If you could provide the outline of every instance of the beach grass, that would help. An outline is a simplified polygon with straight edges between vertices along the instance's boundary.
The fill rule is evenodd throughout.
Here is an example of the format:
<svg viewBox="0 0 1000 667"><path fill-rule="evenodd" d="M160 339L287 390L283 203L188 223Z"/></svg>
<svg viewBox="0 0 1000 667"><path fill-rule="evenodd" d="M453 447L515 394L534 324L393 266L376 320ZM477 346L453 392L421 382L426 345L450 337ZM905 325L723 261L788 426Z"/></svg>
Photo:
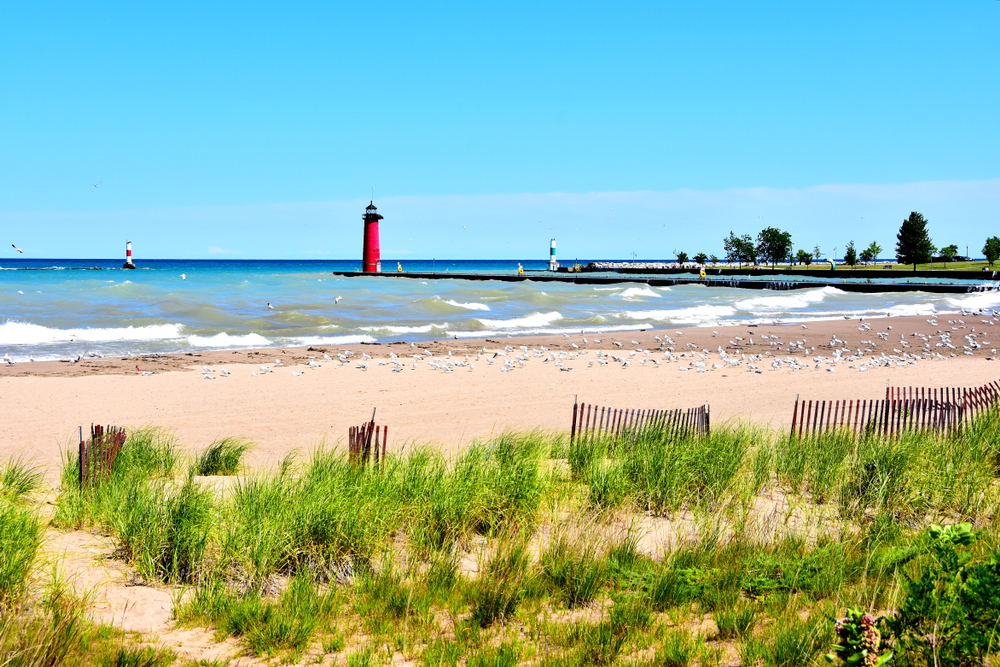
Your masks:
<svg viewBox="0 0 1000 667"><path fill-rule="evenodd" d="M654 427L629 438L568 439L542 432L501 434L449 457L427 447L413 447L376 465L355 465L342 450L326 447L262 470L248 471L220 492L200 484L192 473L178 474L175 442L163 430L136 431L136 451L122 450L122 463L103 484L80 487L69 456L55 515L58 525L99 529L111 535L122 558L147 580L177 587L176 617L180 626L210 626L218 639L233 638L244 653L298 663L332 655L343 664L383 664L400 658L426 665L713 665L814 665L834 646L834 618L852 606L890 616L909 591L914 573L935 557L928 526L969 522L976 537L961 557L986 568L1000 552L1000 416L994 410L952 436L914 433L890 437L833 431L804 439L741 424L723 424L707 435L680 435Z"/></svg>
<svg viewBox="0 0 1000 667"><path fill-rule="evenodd" d="M253 447L252 443L246 439L234 437L227 437L212 443L197 457L194 463L195 474L201 476L234 475L238 472L244 455Z"/></svg>

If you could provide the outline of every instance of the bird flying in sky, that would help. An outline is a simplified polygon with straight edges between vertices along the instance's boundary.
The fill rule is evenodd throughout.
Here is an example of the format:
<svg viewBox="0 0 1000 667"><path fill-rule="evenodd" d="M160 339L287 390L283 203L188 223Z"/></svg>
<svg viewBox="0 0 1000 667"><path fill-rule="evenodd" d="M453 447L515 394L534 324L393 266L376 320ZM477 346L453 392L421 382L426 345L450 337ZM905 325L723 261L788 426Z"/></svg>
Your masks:
<svg viewBox="0 0 1000 667"><path fill-rule="evenodd" d="M103 182L104 181L93 184L93 187L98 188Z"/></svg>
<svg viewBox="0 0 1000 667"><path fill-rule="evenodd" d="M18 247L14 244L12 244L12 246L17 252L22 253L23 253L23 250Z"/></svg>

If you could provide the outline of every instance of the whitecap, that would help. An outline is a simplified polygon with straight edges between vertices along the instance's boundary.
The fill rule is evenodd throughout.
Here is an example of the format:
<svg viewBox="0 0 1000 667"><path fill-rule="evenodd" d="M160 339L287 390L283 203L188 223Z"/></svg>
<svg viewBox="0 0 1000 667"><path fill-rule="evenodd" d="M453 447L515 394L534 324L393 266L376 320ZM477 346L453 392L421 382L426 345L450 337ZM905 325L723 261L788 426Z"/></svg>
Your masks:
<svg viewBox="0 0 1000 667"><path fill-rule="evenodd" d="M187 337L187 342L194 347L208 347L215 348L238 347L257 347L268 346L272 343L265 337L255 333L240 335L231 335L225 332L222 332L211 336L204 336L192 335Z"/></svg>
<svg viewBox="0 0 1000 667"><path fill-rule="evenodd" d="M626 300L637 300L642 297L662 298L661 295L655 292L648 286L644 286L640 287L629 287L616 296Z"/></svg>
<svg viewBox="0 0 1000 667"><path fill-rule="evenodd" d="M401 334L418 333L429 333L437 328L438 330L447 328L447 324L429 324L420 326L407 326L387 325L368 327L361 327L362 330L374 332L385 331L391 333Z"/></svg>
<svg viewBox="0 0 1000 667"><path fill-rule="evenodd" d="M342 336L312 336L289 338L287 344L295 346L322 345L346 345L378 342L372 336L364 335L346 335Z"/></svg>
<svg viewBox="0 0 1000 667"><path fill-rule="evenodd" d="M685 308L660 310L624 311L624 316L633 319L651 320L664 322L685 323L695 323L716 322L721 318L733 316L736 311L732 306L712 305L702 305Z"/></svg>
<svg viewBox="0 0 1000 667"><path fill-rule="evenodd" d="M23 345L61 343L77 341L84 342L145 341L167 340L181 338L184 326L180 324L163 324L135 327L83 328L63 329L51 328L29 323L9 320L0 325L0 345Z"/></svg>
<svg viewBox="0 0 1000 667"><path fill-rule="evenodd" d="M504 320L502 319L494 319L478 318L478 321L487 327L492 329L507 328L515 328L538 327L560 320L563 316L559 313L554 311L547 313L535 313L523 317Z"/></svg>
<svg viewBox="0 0 1000 667"><path fill-rule="evenodd" d="M766 311L786 311L798 308L808 308L813 304L821 302L828 296L838 294L845 294L841 290L831 287L825 287L818 289L813 289L802 292L787 292L780 295L758 296L737 301L733 304L740 310L749 311L761 310Z"/></svg>
<svg viewBox="0 0 1000 667"><path fill-rule="evenodd" d="M486 311L490 310L489 306L485 304L475 302L461 303L454 300L441 300L445 303L453 306L470 310Z"/></svg>

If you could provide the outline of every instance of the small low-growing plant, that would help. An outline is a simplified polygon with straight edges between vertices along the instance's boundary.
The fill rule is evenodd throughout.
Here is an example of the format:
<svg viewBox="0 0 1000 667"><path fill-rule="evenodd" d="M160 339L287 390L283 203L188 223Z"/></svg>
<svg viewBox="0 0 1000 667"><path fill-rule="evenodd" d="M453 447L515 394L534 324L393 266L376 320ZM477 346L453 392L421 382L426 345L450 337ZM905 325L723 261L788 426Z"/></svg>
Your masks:
<svg viewBox="0 0 1000 667"><path fill-rule="evenodd" d="M850 607L844 617L837 620L835 627L837 642L833 647L833 653L825 656L826 660L832 664L841 664L847 667L880 667L890 661L893 656L892 652L881 650L881 635L876 626L876 620L873 615Z"/></svg>
<svg viewBox="0 0 1000 667"><path fill-rule="evenodd" d="M252 443L244 439L235 437L229 437L215 441L198 456L194 464L195 474L202 476L225 475L235 475L239 469L243 455L252 448Z"/></svg>
<svg viewBox="0 0 1000 667"><path fill-rule="evenodd" d="M895 615L885 620L884 625L895 641L899 653L920 656L929 664L969 665L982 663L986 656L996 653L1000 643L1000 561L995 557L982 560L975 560L971 547L976 541L976 535L968 523L947 526L933 525L926 531L924 555L915 575L905 575L904 598Z"/></svg>

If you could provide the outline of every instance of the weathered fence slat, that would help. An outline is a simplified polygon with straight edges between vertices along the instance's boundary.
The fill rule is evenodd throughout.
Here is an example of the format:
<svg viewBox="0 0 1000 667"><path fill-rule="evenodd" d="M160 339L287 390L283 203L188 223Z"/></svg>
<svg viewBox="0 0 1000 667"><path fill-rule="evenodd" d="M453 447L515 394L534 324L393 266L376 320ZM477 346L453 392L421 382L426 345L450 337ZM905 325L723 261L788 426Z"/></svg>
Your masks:
<svg viewBox="0 0 1000 667"><path fill-rule="evenodd" d="M576 402L573 407L570 440L571 445L577 441L590 441L603 437L632 442L644 431L659 430L669 438L698 433L708 434L710 426L710 411L707 401L703 406L687 409L660 410L648 409L615 409L608 407ZM355 456L363 456L361 447L355 455L355 443L364 439L367 425L352 428L349 436L353 461Z"/></svg>
<svg viewBox="0 0 1000 667"><path fill-rule="evenodd" d="M80 435L78 454L78 478L80 486L95 485L110 477L116 457L124 445L127 438L126 433L123 429L113 426L106 427L92 424L89 442L83 438L82 425L79 430Z"/></svg>

